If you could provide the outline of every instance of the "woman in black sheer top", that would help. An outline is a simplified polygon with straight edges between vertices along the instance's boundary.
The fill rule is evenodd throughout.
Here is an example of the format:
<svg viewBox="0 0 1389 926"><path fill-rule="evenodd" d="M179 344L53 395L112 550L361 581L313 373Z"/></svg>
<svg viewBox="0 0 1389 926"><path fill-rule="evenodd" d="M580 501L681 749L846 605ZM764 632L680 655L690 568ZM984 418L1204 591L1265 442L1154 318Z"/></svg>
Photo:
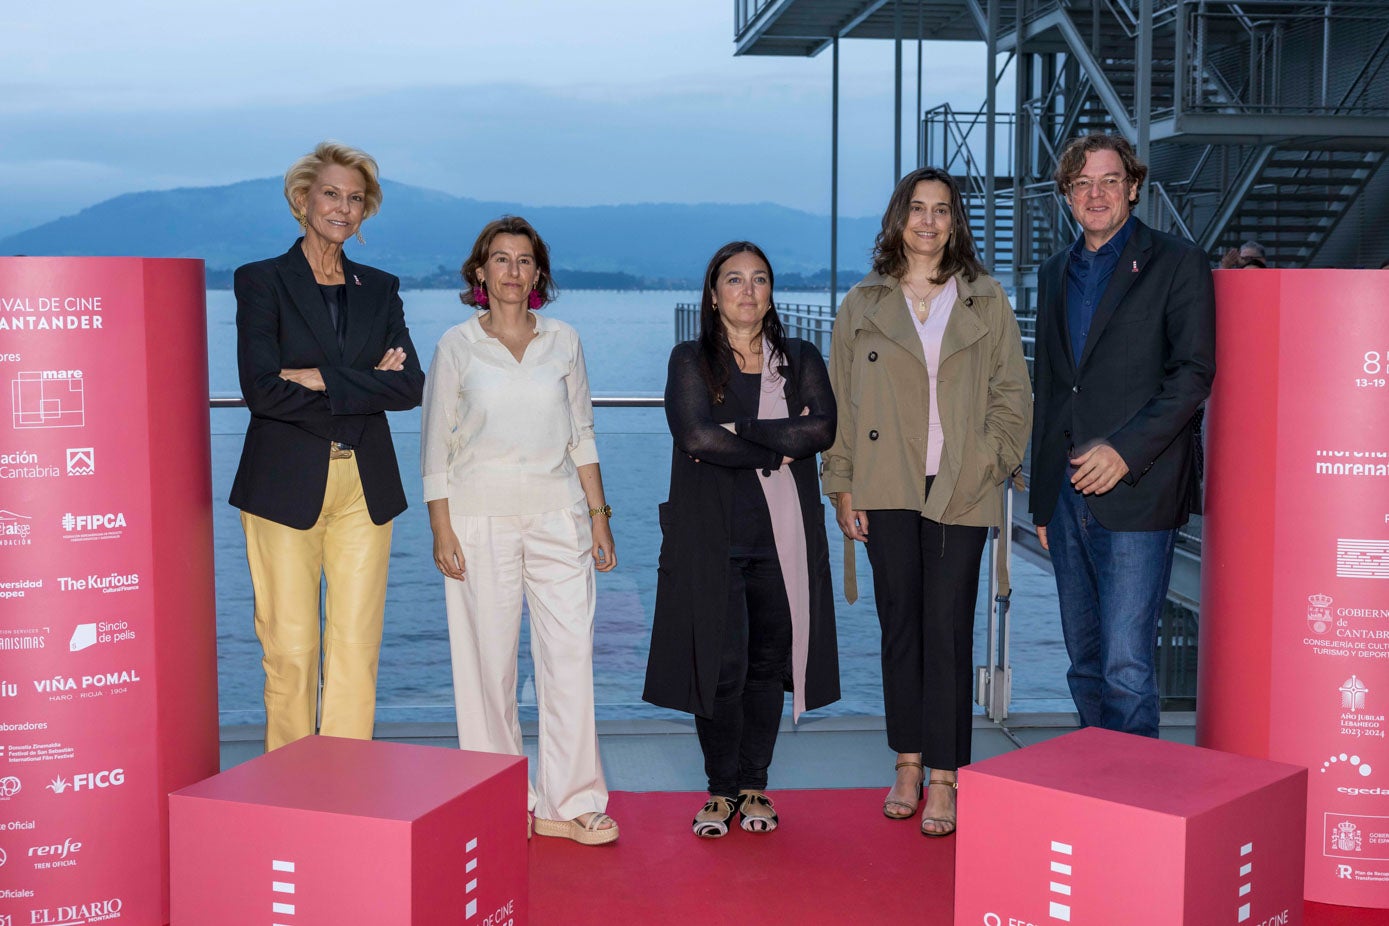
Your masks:
<svg viewBox="0 0 1389 926"><path fill-rule="evenodd" d="M717 251L704 275L700 339L676 345L670 359L664 405L674 442L669 500L658 509L663 534L650 656L643 699L654 704L693 713L709 780L709 799L693 820L694 834L712 839L726 834L736 813L747 832L770 832L779 819L765 791L786 689L793 691L793 717L839 698L837 650L827 543L814 456L831 445L836 427L836 406L823 358L809 341L786 338L772 302L773 273L764 253L750 242L732 242Z"/></svg>

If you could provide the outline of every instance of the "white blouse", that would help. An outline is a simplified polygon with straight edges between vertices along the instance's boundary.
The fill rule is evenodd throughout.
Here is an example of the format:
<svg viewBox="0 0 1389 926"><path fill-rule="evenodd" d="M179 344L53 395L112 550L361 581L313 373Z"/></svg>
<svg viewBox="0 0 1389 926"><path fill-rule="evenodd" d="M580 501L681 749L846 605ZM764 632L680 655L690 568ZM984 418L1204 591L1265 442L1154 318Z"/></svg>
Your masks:
<svg viewBox="0 0 1389 926"><path fill-rule="evenodd" d="M571 326L543 315L533 314L537 333L518 362L501 341L488 335L480 324L482 312L447 331L440 339L426 379L421 430L421 454L425 501L448 498L451 515L495 516L533 514L567 508L584 497L576 467L599 461L594 438L592 405L583 353L577 333Z"/></svg>
<svg viewBox="0 0 1389 926"><path fill-rule="evenodd" d="M924 354L928 376L929 405L926 474L930 476L938 474L944 443L944 434L940 419L937 383L938 366L943 337L959 291L953 275L932 300L927 319L923 322L918 319L910 298L904 293L908 314L918 334Z"/></svg>

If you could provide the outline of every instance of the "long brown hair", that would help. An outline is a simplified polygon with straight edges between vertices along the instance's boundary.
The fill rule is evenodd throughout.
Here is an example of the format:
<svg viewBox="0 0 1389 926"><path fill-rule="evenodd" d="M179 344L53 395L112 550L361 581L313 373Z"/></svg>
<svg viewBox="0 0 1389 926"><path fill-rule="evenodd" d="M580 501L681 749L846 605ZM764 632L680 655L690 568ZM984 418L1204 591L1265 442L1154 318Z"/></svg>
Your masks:
<svg viewBox="0 0 1389 926"><path fill-rule="evenodd" d="M872 254L874 270L881 275L900 279L907 271L907 259L903 240L915 187L922 181L935 181L944 184L949 191L951 215L951 233L945 247L934 283L942 283L954 274L962 272L967 280L971 282L986 271L978 258L958 185L949 172L933 167L924 167L907 174L896 185L882 218L881 229L876 238Z"/></svg>
<svg viewBox="0 0 1389 926"><path fill-rule="evenodd" d="M704 276L700 316L700 334L698 340L700 369L715 404L722 404L731 373L730 363L733 353L725 327L715 304L714 296L718 273L724 263L738 253L752 253L767 267L772 300L762 323L761 335L769 345L774 365L785 362L785 334L774 304L774 274L770 262L760 247L750 241L735 241L724 245L711 258Z"/></svg>

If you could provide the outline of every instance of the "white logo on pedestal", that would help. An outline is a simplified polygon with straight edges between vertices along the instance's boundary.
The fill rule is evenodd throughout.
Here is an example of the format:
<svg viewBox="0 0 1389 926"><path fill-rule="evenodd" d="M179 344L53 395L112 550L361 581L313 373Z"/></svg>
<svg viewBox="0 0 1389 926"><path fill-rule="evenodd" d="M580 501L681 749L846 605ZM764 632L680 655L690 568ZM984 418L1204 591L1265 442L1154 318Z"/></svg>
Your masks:
<svg viewBox="0 0 1389 926"><path fill-rule="evenodd" d="M1336 559L1337 567L1336 576L1341 577L1379 579L1389 579L1389 540L1377 539L1338 538L1337 542Z"/></svg>
<svg viewBox="0 0 1389 926"><path fill-rule="evenodd" d="M1072 874L1071 858L1073 854L1073 845L1052 840L1050 844L1052 856L1050 863L1051 878L1049 889L1054 898L1050 900L1049 915L1051 919L1069 923L1071 917L1070 897L1072 890L1069 880ZM1062 877L1067 880L1055 880ZM1064 900L1055 899L1061 896Z"/></svg>
<svg viewBox="0 0 1389 926"><path fill-rule="evenodd" d="M69 647L70 652L78 652L96 644L96 623L87 623L78 625L70 638Z"/></svg>
<svg viewBox="0 0 1389 926"><path fill-rule="evenodd" d="M272 892L277 895L294 895L296 891L296 886L293 880L281 880L287 875L293 875L297 869L294 861L278 860L272 860L272 870L275 874L272 878ZM279 900L274 900L272 904L272 911L278 920L279 916L289 917L295 916L297 905ZM285 926L287 925L276 921L272 926Z"/></svg>
<svg viewBox="0 0 1389 926"><path fill-rule="evenodd" d="M1307 621L1310 629L1314 632L1319 634L1324 633L1330 628L1332 615L1330 609L1333 600L1331 596L1320 594L1308 595Z"/></svg>
<svg viewBox="0 0 1389 926"><path fill-rule="evenodd" d="M30 537L33 526L29 523L32 517L4 509L0 509L0 546L11 546L28 545L32 542Z"/></svg>
<svg viewBox="0 0 1389 926"><path fill-rule="evenodd" d="M66 448L66 474L70 476L83 476L94 475L95 471L94 454L94 448L90 447L83 448Z"/></svg>
<svg viewBox="0 0 1389 926"><path fill-rule="evenodd" d="M85 790L105 789L122 786L126 780L124 769L117 768L112 770L104 770L94 773L80 773L73 775L71 781L59 775L46 787L56 795L62 795L70 789L75 793Z"/></svg>
<svg viewBox="0 0 1389 926"><path fill-rule="evenodd" d="M75 428L85 426L85 403L81 370L19 371L12 383L12 424L15 429Z"/></svg>
<svg viewBox="0 0 1389 926"><path fill-rule="evenodd" d="M123 512L78 514L68 512L63 515L59 523L64 533L64 539L73 542L98 540L119 539L127 525Z"/></svg>
<svg viewBox="0 0 1389 926"><path fill-rule="evenodd" d="M1331 834L1331 850L1344 851L1360 852L1362 847L1361 831L1353 822L1343 821L1337 825Z"/></svg>
<svg viewBox="0 0 1389 926"><path fill-rule="evenodd" d="M466 874L473 875L478 865L478 859L475 854L479 840L475 837L469 840L466 845L466 851L468 855L465 868ZM467 902L465 910L465 920L471 919L476 915L478 908L478 901L474 895ZM476 892L478 885L478 879L471 876L466 885L466 893L472 895Z"/></svg>
<svg viewBox="0 0 1389 926"><path fill-rule="evenodd" d="M1362 777L1368 777L1372 772L1372 767L1367 763L1363 763L1358 755L1349 755L1344 752L1330 757L1323 764L1320 772L1325 773L1328 769L1341 763L1348 763L1351 767L1356 768Z"/></svg>
<svg viewBox="0 0 1389 926"><path fill-rule="evenodd" d="M1238 898L1245 898L1252 892L1252 861L1248 857L1252 855L1253 845L1251 841L1241 846L1239 852L1240 863L1239 876L1242 881L1238 889ZM1243 923L1251 917L1251 903L1246 899L1237 909L1237 922Z"/></svg>
<svg viewBox="0 0 1389 926"><path fill-rule="evenodd" d="M1340 687L1341 697L1341 706L1343 710L1356 711L1364 711L1366 704L1366 696L1368 689L1357 676L1353 675Z"/></svg>

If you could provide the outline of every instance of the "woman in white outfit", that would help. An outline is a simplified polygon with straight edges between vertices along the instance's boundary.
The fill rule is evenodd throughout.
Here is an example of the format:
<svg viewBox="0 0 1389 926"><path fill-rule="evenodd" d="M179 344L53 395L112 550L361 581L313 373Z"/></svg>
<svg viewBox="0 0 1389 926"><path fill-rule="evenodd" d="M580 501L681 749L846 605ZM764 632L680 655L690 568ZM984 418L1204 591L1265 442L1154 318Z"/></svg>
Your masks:
<svg viewBox="0 0 1389 926"><path fill-rule="evenodd" d="M597 745L592 674L595 570L607 572L617 565L593 433L593 413L581 344L572 326L535 313L554 295L547 246L526 220L508 215L485 226L461 270L469 289L460 298L479 311L441 337L426 379L421 444L424 496L428 506L436 565L444 576L460 748L507 754L523 754L516 696L517 660L523 594L529 605L539 718L539 763L527 800L536 833L598 846L618 838L618 826L605 812L608 796Z"/></svg>

